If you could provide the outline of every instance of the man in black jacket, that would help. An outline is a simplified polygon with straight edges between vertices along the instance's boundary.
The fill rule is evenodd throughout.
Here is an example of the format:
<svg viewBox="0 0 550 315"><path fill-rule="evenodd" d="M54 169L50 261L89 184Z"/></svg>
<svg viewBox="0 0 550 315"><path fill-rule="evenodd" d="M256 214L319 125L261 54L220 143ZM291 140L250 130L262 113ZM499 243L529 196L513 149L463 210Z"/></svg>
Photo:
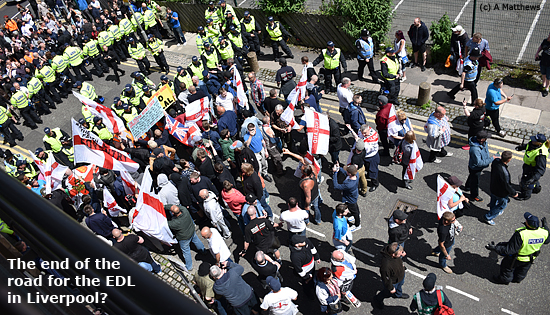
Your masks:
<svg viewBox="0 0 550 315"><path fill-rule="evenodd" d="M510 196L515 198L519 195L512 186L511 183L511 177L508 169L508 165L512 158L512 151L504 151L500 158L495 158L491 165L491 174L490 189L491 199L489 205L490 211L485 214L484 218L488 224L493 225L495 224L493 220L502 213L507 206Z"/></svg>
<svg viewBox="0 0 550 315"><path fill-rule="evenodd" d="M120 64L120 59L118 55L115 51L114 49L109 50L107 46L105 44L103 47L103 58L105 62L109 67L113 69L115 77L115 81L119 84L120 84L120 77L118 73L119 71L123 77L125 75L125 71L121 69L118 68L118 64Z"/></svg>
<svg viewBox="0 0 550 315"><path fill-rule="evenodd" d="M313 275L315 271L315 260L319 265L320 261L319 254L311 241L304 236L294 234L290 240L290 259L295 271L306 284L313 283Z"/></svg>
<svg viewBox="0 0 550 315"><path fill-rule="evenodd" d="M248 163L252 164L255 172L259 172L259 164L254 153L250 148L245 146L241 141L237 140L229 147L234 150L237 169L240 170L243 163Z"/></svg>
<svg viewBox="0 0 550 315"><path fill-rule="evenodd" d="M413 47L414 59L414 63L411 63L411 68L414 68L416 66L420 66L422 71L426 70L425 66L426 58L426 42L429 38L429 31L426 25L417 17L414 22L410 27L408 34L411 41ZM419 65L418 56L419 53L422 54L422 63Z"/></svg>
<svg viewBox="0 0 550 315"><path fill-rule="evenodd" d="M412 229L411 224L407 221L408 215L403 212L403 211L398 209L394 211L392 216L390 218L388 223L389 227L388 234L389 232L389 243L397 242L403 249L406 240L408 239L410 234L412 234Z"/></svg>
<svg viewBox="0 0 550 315"><path fill-rule="evenodd" d="M382 260L380 268L381 279L382 279L385 288L373 298L373 306L379 309L384 309L384 304L383 300L386 298L391 297L403 299L408 299L409 295L402 292L402 285L404 284L405 272L405 268L402 259L406 254L404 250L399 245L397 242L393 242L393 243L386 245L381 252L382 256Z"/></svg>

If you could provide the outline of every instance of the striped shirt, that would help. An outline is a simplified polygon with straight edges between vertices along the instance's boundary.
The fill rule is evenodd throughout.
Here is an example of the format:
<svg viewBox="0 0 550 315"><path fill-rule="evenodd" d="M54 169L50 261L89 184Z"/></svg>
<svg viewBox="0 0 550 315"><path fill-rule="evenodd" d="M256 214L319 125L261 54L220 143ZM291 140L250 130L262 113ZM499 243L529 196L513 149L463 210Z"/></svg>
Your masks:
<svg viewBox="0 0 550 315"><path fill-rule="evenodd" d="M259 107L262 105L265 98L265 94L263 85L257 78L255 81L250 83L251 87L251 90L252 98L257 107Z"/></svg>

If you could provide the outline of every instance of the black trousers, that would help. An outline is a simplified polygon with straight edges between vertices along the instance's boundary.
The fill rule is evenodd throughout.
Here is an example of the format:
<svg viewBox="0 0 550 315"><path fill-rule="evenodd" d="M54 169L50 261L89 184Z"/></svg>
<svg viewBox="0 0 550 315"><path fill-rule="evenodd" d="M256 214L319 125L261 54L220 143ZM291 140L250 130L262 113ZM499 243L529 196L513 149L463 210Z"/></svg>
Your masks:
<svg viewBox="0 0 550 315"><path fill-rule="evenodd" d="M358 69L358 79L363 79L365 65L366 67L368 64L369 73L370 71L370 76L375 80L378 78L376 73L374 69L374 65L373 58L370 58L368 62L364 60L360 60L358 59L359 66Z"/></svg>
<svg viewBox="0 0 550 315"><path fill-rule="evenodd" d="M396 105L400 105L398 98L400 91L400 81L399 79L395 79L393 80L386 80L384 85L385 87L389 92L388 98L388 102Z"/></svg>
<svg viewBox="0 0 550 315"><path fill-rule="evenodd" d="M162 39L162 36L159 30L158 25L159 27L158 22L157 24L153 26L148 28L147 32L148 34L152 34L159 39L163 40Z"/></svg>
<svg viewBox="0 0 550 315"><path fill-rule="evenodd" d="M55 108L55 106L54 102L48 93L46 93L44 89L42 89L38 91L35 96L38 97L39 100L48 107L51 108ZM54 84L56 83L51 83Z"/></svg>
<svg viewBox="0 0 550 315"><path fill-rule="evenodd" d="M428 162L433 162L435 161L437 157L443 157L447 155L447 151L446 151L443 146L440 151L430 150L430 154L428 160Z"/></svg>
<svg viewBox="0 0 550 315"><path fill-rule="evenodd" d="M281 57L279 54L279 46L281 46L281 47L285 54L286 54L290 57L293 57L293 55L291 51L284 40L280 39L282 40L276 41L272 41L271 44L273 52L274 58L277 59Z"/></svg>
<svg viewBox="0 0 550 315"><path fill-rule="evenodd" d="M33 129L37 128L36 122L37 123L42 123L42 120L39 118L34 109L29 106L20 109L20 114L23 118L25 120L25 124L26 124Z"/></svg>
<svg viewBox="0 0 550 315"><path fill-rule="evenodd" d="M334 69L324 69L324 75L325 81L324 79L325 85L325 91L329 91L332 87L332 80L333 76L336 83L334 89L337 87L340 82L341 84L341 75L340 68L338 67Z"/></svg>
<svg viewBox="0 0 550 315"><path fill-rule="evenodd" d="M255 31L253 37L249 35L247 37L249 48L250 51L255 51L258 56L261 50L260 47L261 47L258 35Z"/></svg>
<svg viewBox="0 0 550 315"><path fill-rule="evenodd" d="M468 168L469 174L464 186L470 189L470 199L473 199L479 196L479 183L480 177L482 170L474 170L470 168Z"/></svg>
<svg viewBox="0 0 550 315"><path fill-rule="evenodd" d="M60 74L67 76L71 81L72 85L73 84L77 81L74 75L69 71L70 66L67 66Z"/></svg>
<svg viewBox="0 0 550 315"><path fill-rule="evenodd" d="M498 109L496 110L486 110L486 114L490 117L493 125L494 126L497 133L501 131L501 128L499 120L499 111Z"/></svg>
<svg viewBox="0 0 550 315"><path fill-rule="evenodd" d="M115 51L121 60L122 61L126 61L128 57L129 59L130 57L130 55L127 48L128 48L127 45L123 44L126 42L126 38L127 37L123 36L120 41L115 41Z"/></svg>
<svg viewBox="0 0 550 315"><path fill-rule="evenodd" d="M45 81L44 84L44 90L47 92L45 93L51 95L52 99L57 103L61 103L61 99L55 86L57 86L56 85L55 81L47 83Z"/></svg>
<svg viewBox="0 0 550 315"><path fill-rule="evenodd" d="M531 262L523 262L519 261L515 258L510 256L505 256L501 262L499 279L502 283L506 283L513 282L519 283L526 277L529 270L532 264Z"/></svg>
<svg viewBox="0 0 550 315"><path fill-rule="evenodd" d="M145 75L146 75L149 73L150 63L146 56L141 59L142 60L136 59L135 59L141 72Z"/></svg>
<svg viewBox="0 0 550 315"><path fill-rule="evenodd" d="M154 55L154 59L161 69L161 71L169 71L169 67L167 63L166 59L163 52L161 52L157 55Z"/></svg>
<svg viewBox="0 0 550 315"><path fill-rule="evenodd" d="M23 140L23 136L14 123L12 119L8 118L3 124L1 124L0 130L4 135L4 139L12 146L16 146L15 139L17 139L21 141Z"/></svg>
<svg viewBox="0 0 550 315"><path fill-rule="evenodd" d="M477 85L474 81L464 81L464 89L470 90L471 94L472 102L476 100L478 98ZM460 83L454 87L448 94L454 97L460 90Z"/></svg>
<svg viewBox="0 0 550 315"><path fill-rule="evenodd" d="M351 215L352 216L354 217L355 221L354 225L356 226L360 226L360 211L358 206L357 203L347 203L346 201L346 205L347 205Z"/></svg>
<svg viewBox="0 0 550 315"><path fill-rule="evenodd" d="M118 63L117 65L116 61L111 61L108 63L113 70L114 71L115 79L117 83L120 83L120 77L118 73L119 71L123 76L125 73L126 72L118 68Z"/></svg>
<svg viewBox="0 0 550 315"><path fill-rule="evenodd" d="M86 68L84 64L84 62L83 61L80 65L72 67L74 72L75 72L76 80L81 82L84 81L82 76L81 72L88 78L86 79L90 81L93 79L91 74Z"/></svg>
<svg viewBox="0 0 550 315"><path fill-rule="evenodd" d="M100 56L99 54L94 57L91 57L91 60L97 73L98 77L103 77L104 68L100 62L101 59L101 61L103 60Z"/></svg>
<svg viewBox="0 0 550 315"><path fill-rule="evenodd" d="M388 133L387 129L382 129L384 130L378 130L379 138L382 144L383 148L383 154L385 155L389 155L390 153L390 145L387 138L388 138Z"/></svg>

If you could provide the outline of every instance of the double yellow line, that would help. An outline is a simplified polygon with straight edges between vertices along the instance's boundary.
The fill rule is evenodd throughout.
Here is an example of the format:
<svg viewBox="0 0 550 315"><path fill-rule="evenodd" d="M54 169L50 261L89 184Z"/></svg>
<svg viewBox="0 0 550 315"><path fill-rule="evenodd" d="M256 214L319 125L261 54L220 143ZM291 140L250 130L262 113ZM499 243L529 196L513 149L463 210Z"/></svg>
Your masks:
<svg viewBox="0 0 550 315"><path fill-rule="evenodd" d="M18 153L27 158L32 159L27 149L24 148L17 145L15 147L11 147L3 144L0 144L0 149L1 147L4 151L8 149L13 153Z"/></svg>

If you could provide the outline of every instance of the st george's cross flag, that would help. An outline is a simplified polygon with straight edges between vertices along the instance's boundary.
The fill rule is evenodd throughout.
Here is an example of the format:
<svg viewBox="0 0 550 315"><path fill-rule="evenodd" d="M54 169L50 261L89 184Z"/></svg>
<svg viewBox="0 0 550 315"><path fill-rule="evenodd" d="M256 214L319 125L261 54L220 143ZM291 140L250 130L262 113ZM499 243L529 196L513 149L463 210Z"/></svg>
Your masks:
<svg viewBox="0 0 550 315"><path fill-rule="evenodd" d="M42 161L37 157L29 150L30 155L44 177L45 181L46 194L51 194L52 188L56 189L61 187L63 178L69 167L62 165L55 161L53 154L49 153L46 161Z"/></svg>
<svg viewBox="0 0 550 315"><path fill-rule="evenodd" d="M139 186L130 174L126 171L122 171L120 172L121 176L121 179L123 184L124 190L126 195L135 195L136 191L136 187L140 187Z"/></svg>
<svg viewBox="0 0 550 315"><path fill-rule="evenodd" d="M148 166L145 171L140 188L140 191L137 200L135 209L132 220L133 227L138 230L167 244L177 243L168 225L164 207L159 197L152 188L152 178Z"/></svg>
<svg viewBox="0 0 550 315"><path fill-rule="evenodd" d="M185 120L191 122L196 122L203 119L210 111L210 107L209 106L210 102L207 96L197 100L191 103L185 107Z"/></svg>
<svg viewBox="0 0 550 315"><path fill-rule="evenodd" d="M307 74L307 66L304 66L299 83L296 86L291 92L287 99L291 101L281 116L281 119L284 121L294 129L298 129L299 125L295 122L294 113L296 104L301 100L305 98L306 94Z"/></svg>
<svg viewBox="0 0 550 315"><path fill-rule="evenodd" d="M172 117L165 113L165 127L172 136L185 145L192 146L190 142L194 135L201 135L200 129L196 123L187 121L185 125L183 125Z"/></svg>
<svg viewBox="0 0 550 315"><path fill-rule="evenodd" d="M108 189L103 189L103 204L105 208L107 208L111 217L117 217L121 215L121 211L123 213L127 213L127 210L124 209L118 205L115 199L109 191Z"/></svg>
<svg viewBox="0 0 550 315"><path fill-rule="evenodd" d="M397 134L398 131L402 129L402 128L398 122L398 119L396 114L395 107L392 103L391 106L388 119L387 132L388 135Z"/></svg>
<svg viewBox="0 0 550 315"><path fill-rule="evenodd" d="M330 130L329 121L327 116L319 113L309 108L304 108L304 116L302 119L306 120L308 143L311 154L317 154L324 155L328 153Z"/></svg>
<svg viewBox="0 0 550 315"><path fill-rule="evenodd" d="M438 221L442 217L443 213L450 210L448 206L448 201L452 198L454 193L455 193L455 189L449 184L445 181L441 175L438 175L437 182L437 211Z"/></svg>
<svg viewBox="0 0 550 315"><path fill-rule="evenodd" d="M416 172L420 171L423 167L423 161L418 147L416 141L414 141L413 144L413 149L412 147L409 163L405 172L404 177L405 180L412 180L415 178Z"/></svg>
<svg viewBox="0 0 550 315"><path fill-rule="evenodd" d="M320 174L321 168L317 161L311 153L311 151L308 151L304 157L304 160L308 163L312 165L316 169L316 173L318 174ZM317 175L319 176L321 175Z"/></svg>
<svg viewBox="0 0 550 315"><path fill-rule="evenodd" d="M125 124L121 118L111 109L94 101L89 99L74 91L73 90L73 95L79 99L90 111L94 116L102 117L102 121L109 131L115 134L118 134L126 130Z"/></svg>
<svg viewBox="0 0 550 315"><path fill-rule="evenodd" d="M243 84L244 84L241 77L239 72L234 64L230 70L233 69L233 80L236 87L236 94L237 92L236 98L238 105L242 108L248 110L249 108L248 102L248 98L244 90Z"/></svg>
<svg viewBox="0 0 550 315"><path fill-rule="evenodd" d="M139 164L131 159L125 152L118 150L104 142L96 135L79 124L72 117L72 127L74 150L74 163L87 163L108 169L118 171L127 171L134 172L138 170Z"/></svg>

